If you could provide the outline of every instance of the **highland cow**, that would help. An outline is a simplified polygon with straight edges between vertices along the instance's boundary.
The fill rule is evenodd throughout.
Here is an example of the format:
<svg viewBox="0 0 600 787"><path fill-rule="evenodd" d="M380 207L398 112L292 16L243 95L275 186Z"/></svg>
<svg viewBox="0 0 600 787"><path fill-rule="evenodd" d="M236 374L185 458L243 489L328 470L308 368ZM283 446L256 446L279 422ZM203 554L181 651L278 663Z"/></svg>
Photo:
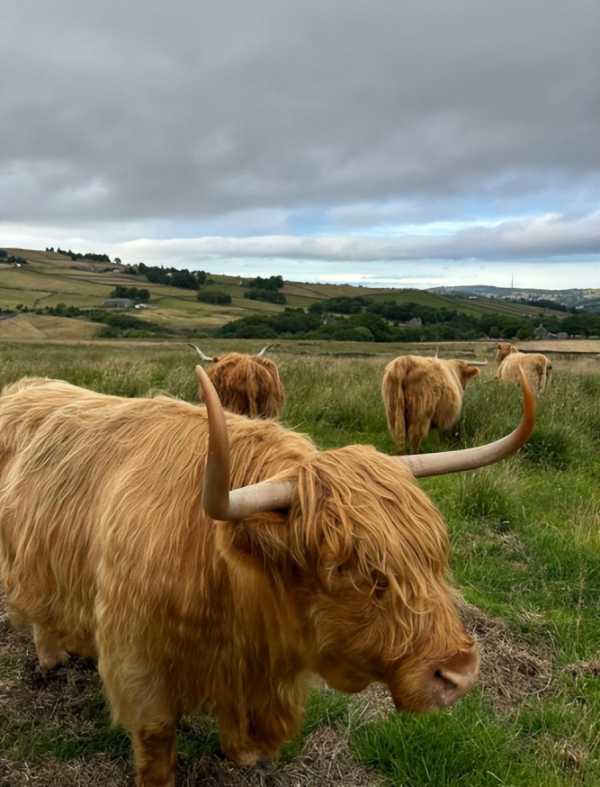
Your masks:
<svg viewBox="0 0 600 787"><path fill-rule="evenodd" d="M12 619L31 624L41 668L48 669L67 658L68 651L96 657L114 721L125 726L132 735L138 786L173 787L175 779L175 727L180 716L200 708L213 710L219 724L222 750L236 762L247 766L274 755L300 724L308 673L317 673L341 692L358 692L376 680L388 685L397 708L414 712L449 705L470 689L478 677L478 646L462 626L447 578L448 536L441 515L415 482L415 477L460 471L495 462L519 449L533 428L534 398L524 383L524 414L518 428L506 437L479 448L413 457L389 457L363 445L320 452L309 439L270 421L260 421L225 412L204 370L196 368L206 408L164 397L132 399L103 395L56 380L26 379L6 387L0 397L0 567Z"/></svg>
<svg viewBox="0 0 600 787"><path fill-rule="evenodd" d="M504 381L520 385L520 369L522 369L535 393L542 394L550 380L552 369L551 361L544 355L539 353L522 353L513 345L507 342L497 344L496 360L498 364L497 377Z"/></svg>
<svg viewBox="0 0 600 787"><path fill-rule="evenodd" d="M478 364L461 360L451 360L407 355L398 357L385 367L382 385L382 393L389 431L398 449L403 450L407 442L412 452L416 453L432 427L445 431L451 429L459 419L462 407L464 390L468 381L479 373Z"/></svg>
<svg viewBox="0 0 600 787"><path fill-rule="evenodd" d="M230 352L218 357L207 356L196 345L189 345L195 348L202 359L212 364L208 369L208 374L219 395L222 404L228 411L255 418L276 418L280 416L285 402L285 391L276 364L264 356L270 345L265 346L257 355L252 355Z"/></svg>

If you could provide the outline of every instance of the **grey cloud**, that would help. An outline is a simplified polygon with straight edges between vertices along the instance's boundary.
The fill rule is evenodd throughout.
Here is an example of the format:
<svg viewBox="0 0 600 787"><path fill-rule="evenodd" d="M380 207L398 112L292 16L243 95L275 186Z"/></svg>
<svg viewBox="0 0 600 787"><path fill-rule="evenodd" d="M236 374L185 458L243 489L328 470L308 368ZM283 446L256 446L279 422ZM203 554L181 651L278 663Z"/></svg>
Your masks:
<svg viewBox="0 0 600 787"><path fill-rule="evenodd" d="M581 217L548 216L534 218L527 221L506 221L494 226L477 226L440 236L406 235L390 238L370 238L347 236L312 237L284 235L244 237L210 237L175 239L166 239L161 241L139 240L124 243L115 248L124 259L169 260L173 262L210 261L214 263L225 260L270 259L334 262L366 262L437 260L532 260L575 255L582 256L600 253L600 210Z"/></svg>
<svg viewBox="0 0 600 787"><path fill-rule="evenodd" d="M400 217L426 216L431 207L445 202L451 215L465 197L480 203L482 215L498 210L504 201L552 191L555 211L584 191L591 198L599 193L597 135L599 114L600 6L593 0L577 0L568 7L556 0L507 0L495 4L472 0L390 3L385 0L310 0L295 4L266 0L250 4L104 0L95 6L61 0L48 4L11 0L4 5L0 42L0 94L3 117L0 151L0 220L36 222L119 221L226 221L239 212L316 210L325 212L366 203L397 202Z"/></svg>

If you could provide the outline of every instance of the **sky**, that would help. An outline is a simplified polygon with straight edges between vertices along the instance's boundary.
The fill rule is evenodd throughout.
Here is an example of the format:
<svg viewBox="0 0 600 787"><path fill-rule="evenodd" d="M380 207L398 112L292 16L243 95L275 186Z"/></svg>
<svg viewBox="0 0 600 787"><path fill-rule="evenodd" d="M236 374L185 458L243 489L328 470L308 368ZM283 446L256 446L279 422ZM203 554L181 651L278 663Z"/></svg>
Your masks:
<svg viewBox="0 0 600 787"><path fill-rule="evenodd" d="M3 0L0 41L0 246L31 248L51 246L107 253L129 263L165 264L242 275L282 274L288 279L415 287L468 284L554 288L600 286L600 4L595 0L509 0L494 3L475 0L321 0L200 3L180 0L74 1Z"/></svg>

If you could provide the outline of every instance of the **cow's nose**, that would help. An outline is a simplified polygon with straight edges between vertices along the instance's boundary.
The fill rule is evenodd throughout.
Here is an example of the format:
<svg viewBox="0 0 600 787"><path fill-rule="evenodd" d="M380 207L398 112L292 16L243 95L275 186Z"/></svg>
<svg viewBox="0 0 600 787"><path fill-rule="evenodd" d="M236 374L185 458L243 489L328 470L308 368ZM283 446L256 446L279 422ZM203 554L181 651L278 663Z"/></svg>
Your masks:
<svg viewBox="0 0 600 787"><path fill-rule="evenodd" d="M430 679L430 688L433 707L444 707L452 704L470 690L478 680L480 660L479 648L476 643L469 651L459 653L439 664L433 669Z"/></svg>

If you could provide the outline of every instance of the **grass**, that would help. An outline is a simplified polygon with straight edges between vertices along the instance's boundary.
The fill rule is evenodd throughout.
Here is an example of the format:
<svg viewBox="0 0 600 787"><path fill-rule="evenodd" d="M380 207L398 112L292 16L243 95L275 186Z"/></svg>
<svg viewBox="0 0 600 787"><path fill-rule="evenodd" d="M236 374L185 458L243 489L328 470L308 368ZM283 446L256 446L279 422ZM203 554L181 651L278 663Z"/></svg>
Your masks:
<svg viewBox="0 0 600 787"><path fill-rule="evenodd" d="M204 716L187 719L178 736L180 784L278 785L313 784L437 786L530 785L600 785L600 447L599 375L588 362L559 361L551 388L539 403L536 431L527 449L508 461L476 473L428 479L422 485L443 513L450 531L453 575L468 604L465 618L481 638L484 657L481 687L450 711L424 717L393 714L378 694L349 698L325 689L311 692L302 733L284 747L281 762L266 777L257 771L237 771L218 757L216 726ZM95 671L69 667L44 684L33 678L33 654L28 638L11 634L0 618L0 785L26 784L25 774L39 774L34 784L88 784L126 784L132 770L127 737L110 725ZM354 442L375 444L382 451L393 452L380 399L379 384L387 356L339 357L339 345L281 345L278 361L288 395L284 422L309 434L323 449ZM107 343L74 344L0 344L0 383L31 375L59 377L102 392L138 397L159 390L194 401L194 354L181 344ZM520 410L519 390L496 381L490 366L467 389L462 419L451 435L430 434L423 450L451 449L495 439L514 427ZM66 780L66 766L82 774L80 782ZM232 346L220 341L204 349L214 353ZM258 350L256 341L235 345Z"/></svg>

